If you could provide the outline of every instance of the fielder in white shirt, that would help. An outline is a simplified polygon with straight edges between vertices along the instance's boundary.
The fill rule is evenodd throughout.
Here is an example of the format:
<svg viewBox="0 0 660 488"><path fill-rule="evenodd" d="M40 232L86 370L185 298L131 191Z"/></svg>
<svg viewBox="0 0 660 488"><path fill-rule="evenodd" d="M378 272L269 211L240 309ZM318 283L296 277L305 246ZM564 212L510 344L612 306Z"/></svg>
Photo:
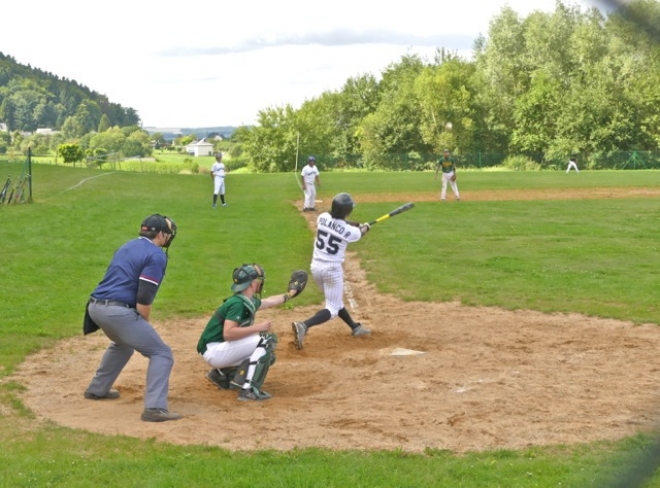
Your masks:
<svg viewBox="0 0 660 488"><path fill-rule="evenodd" d="M316 161L314 156L310 156L308 159L308 164L303 168L301 173L302 179L302 186L304 193L304 198L303 211L315 211L316 189L317 183L320 187L319 171L316 165Z"/></svg>
<svg viewBox="0 0 660 488"><path fill-rule="evenodd" d="M227 205L225 201L225 173L229 171L222 161L223 153L217 153L215 162L211 168L211 177L214 183L213 204L213 208L217 208L217 201L218 195L220 195L222 206L226 207Z"/></svg>

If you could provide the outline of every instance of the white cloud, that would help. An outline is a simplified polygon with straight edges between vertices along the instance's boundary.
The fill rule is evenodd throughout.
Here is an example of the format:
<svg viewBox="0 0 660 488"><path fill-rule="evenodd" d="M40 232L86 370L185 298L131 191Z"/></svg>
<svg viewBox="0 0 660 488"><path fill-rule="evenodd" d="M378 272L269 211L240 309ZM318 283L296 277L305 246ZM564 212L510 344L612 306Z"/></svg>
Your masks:
<svg viewBox="0 0 660 488"><path fill-rule="evenodd" d="M436 47L443 47L468 57L476 35L487 33L489 23L506 4L524 17L534 10L554 11L555 0L464 0L456 4L413 0L398 5L371 0L342 0L301 3L293 0L240 2L199 1L189 5L118 0L104 4L94 4L81 0L61 0L57 2L38 0L28 5L34 15L26 16L24 3L14 2L3 6L3 19L26 19L3 23L0 33L0 51L22 63L71 79L107 96L112 102L136 109L145 126L182 127L252 124L261 109L289 104L297 108L304 100L316 97L326 90L338 90L348 78L366 73L378 75L390 64L399 61L403 54L416 54L431 60ZM583 9L597 3L583 0L575 3Z"/></svg>

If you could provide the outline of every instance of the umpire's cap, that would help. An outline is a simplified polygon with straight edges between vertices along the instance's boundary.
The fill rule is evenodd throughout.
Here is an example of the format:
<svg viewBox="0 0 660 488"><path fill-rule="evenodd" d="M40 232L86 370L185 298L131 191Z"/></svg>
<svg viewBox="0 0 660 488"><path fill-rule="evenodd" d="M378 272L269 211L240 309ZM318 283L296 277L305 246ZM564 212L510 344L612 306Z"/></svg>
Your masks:
<svg viewBox="0 0 660 488"><path fill-rule="evenodd" d="M140 233L161 232L175 236L176 234L177 227L173 220L166 216L158 214L152 214L144 219L141 224Z"/></svg>
<svg viewBox="0 0 660 488"><path fill-rule="evenodd" d="M230 289L235 292L239 292L248 288L252 281L258 278L265 280L265 270L259 265L255 263L253 264L243 264L240 268L235 268L232 275L233 284Z"/></svg>

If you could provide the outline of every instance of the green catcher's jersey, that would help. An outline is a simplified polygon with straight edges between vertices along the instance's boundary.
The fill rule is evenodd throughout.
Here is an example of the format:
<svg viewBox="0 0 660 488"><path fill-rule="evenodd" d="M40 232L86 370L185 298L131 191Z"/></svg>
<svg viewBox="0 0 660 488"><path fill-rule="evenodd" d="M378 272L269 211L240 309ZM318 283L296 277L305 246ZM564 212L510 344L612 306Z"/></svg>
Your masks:
<svg viewBox="0 0 660 488"><path fill-rule="evenodd" d="M256 312L261 305L261 299L255 296L250 299L241 293L237 293L224 301L222 305L218 308L207 324L198 342L197 349L198 353L203 354L206 352L207 344L215 342L225 342L223 335L225 319L227 319L237 322L241 328L253 325Z"/></svg>

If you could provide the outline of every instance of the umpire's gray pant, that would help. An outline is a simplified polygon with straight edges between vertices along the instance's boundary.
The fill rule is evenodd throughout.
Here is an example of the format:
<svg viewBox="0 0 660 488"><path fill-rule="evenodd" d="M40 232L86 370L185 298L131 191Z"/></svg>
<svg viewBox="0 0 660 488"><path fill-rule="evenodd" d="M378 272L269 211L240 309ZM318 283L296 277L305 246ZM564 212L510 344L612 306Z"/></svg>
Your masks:
<svg viewBox="0 0 660 488"><path fill-rule="evenodd" d="M134 309L118 306L89 303L89 315L113 343L105 351L95 375L88 388L89 392L102 396L108 392L131 357L136 350L149 359L146 381L145 408L157 408L168 409L168 402L169 377L173 364L173 357L171 349L161 338L154 328Z"/></svg>

